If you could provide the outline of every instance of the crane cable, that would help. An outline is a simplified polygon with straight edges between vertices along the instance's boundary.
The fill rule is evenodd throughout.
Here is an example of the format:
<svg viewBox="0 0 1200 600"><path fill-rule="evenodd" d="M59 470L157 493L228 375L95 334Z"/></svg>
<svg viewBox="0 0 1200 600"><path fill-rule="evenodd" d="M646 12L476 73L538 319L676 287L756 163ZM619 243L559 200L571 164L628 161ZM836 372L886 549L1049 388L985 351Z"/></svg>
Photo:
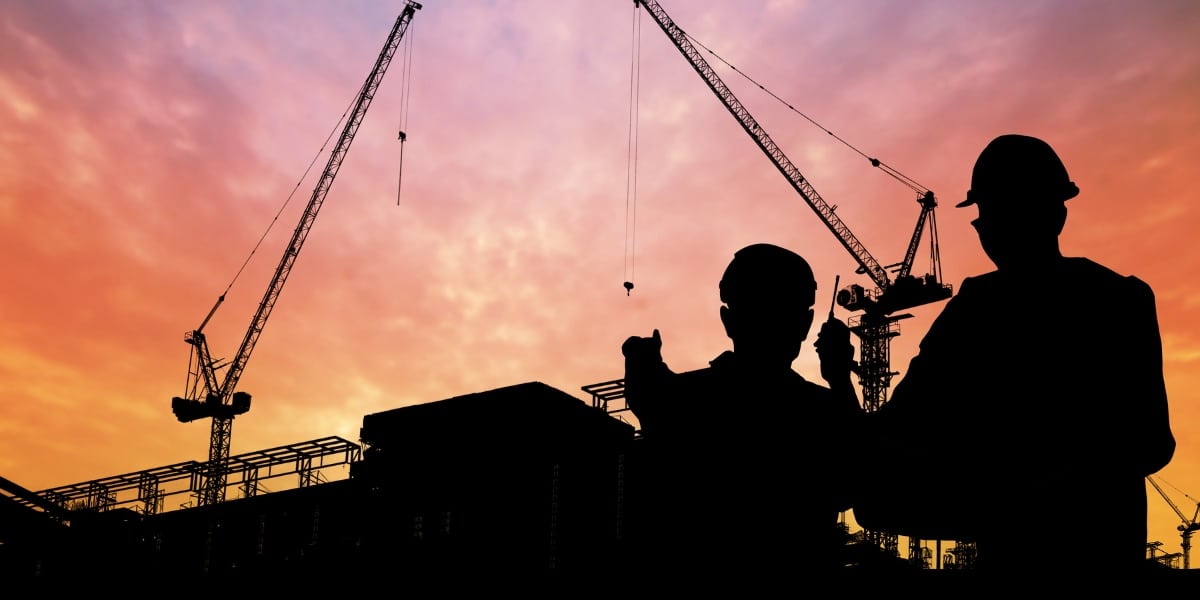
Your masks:
<svg viewBox="0 0 1200 600"><path fill-rule="evenodd" d="M404 146L407 139L406 133L410 100L412 58L413 52L413 36L410 32L404 39L405 49L402 64L401 107L401 120L398 138L400 142L399 170L397 188L397 206L400 206L400 194L402 181Z"/></svg>
<svg viewBox="0 0 1200 600"><path fill-rule="evenodd" d="M359 89L315 155L258 240L219 298L221 302L246 268L292 199L320 157L324 154L329 143L335 136L354 107L363 90L368 85L369 79ZM407 137L404 131L407 123L409 90L411 85L412 35L407 35L405 41L405 54L402 72L402 110L400 138L401 142L401 171L403 159L403 143ZM399 186L398 184L397 202L399 205Z"/></svg>
<svg viewBox="0 0 1200 600"><path fill-rule="evenodd" d="M688 33L682 32L693 44L702 48L739 75L759 88L776 100L856 153L869 160L872 165L899 181L904 185L921 195L930 190L902 173L876 158L870 156L835 134L790 104L727 61Z"/></svg>
<svg viewBox="0 0 1200 600"><path fill-rule="evenodd" d="M319 150L310 162L303 175L288 195L263 233L229 283L220 297L222 301L226 295L243 272L266 238L270 231L278 221L283 212L291 201L321 155L324 154L330 140L334 138L342 124L353 109L358 98L362 93L362 86L359 90L327 137ZM367 86L365 82L363 87Z"/></svg>
<svg viewBox="0 0 1200 600"><path fill-rule="evenodd" d="M630 80L630 98L628 132L626 198L625 228L624 285L628 296L634 287L636 234L637 158L638 108L640 93L640 22L641 12L635 4L632 28L632 38Z"/></svg>

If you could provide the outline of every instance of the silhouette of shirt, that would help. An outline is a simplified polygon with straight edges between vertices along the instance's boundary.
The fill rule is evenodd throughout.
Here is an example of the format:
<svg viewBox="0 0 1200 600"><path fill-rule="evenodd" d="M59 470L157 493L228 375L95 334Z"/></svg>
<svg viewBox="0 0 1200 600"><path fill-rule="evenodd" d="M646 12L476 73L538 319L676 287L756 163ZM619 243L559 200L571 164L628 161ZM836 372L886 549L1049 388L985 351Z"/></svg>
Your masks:
<svg viewBox="0 0 1200 600"><path fill-rule="evenodd" d="M1143 566L1146 540L1146 476L1168 464L1176 446L1169 427L1160 335L1152 289L1138 278L1122 276L1088 259L1060 257L1035 269L1003 269L967 279L934 322L890 400L870 417L880 447L871 483L878 487L855 505L855 519L864 527L927 539L978 541L980 568L991 572L1131 569Z"/></svg>
<svg viewBox="0 0 1200 600"><path fill-rule="evenodd" d="M675 374L662 365L656 378L627 399L641 425L650 507L647 525L653 533L649 555L650 575L712 578L751 577L760 584L806 573L826 573L837 561L837 549L842 542L837 515L849 507L846 491L847 465L841 463L859 408L789 369L767 370L729 350L713 360L707 368Z"/></svg>

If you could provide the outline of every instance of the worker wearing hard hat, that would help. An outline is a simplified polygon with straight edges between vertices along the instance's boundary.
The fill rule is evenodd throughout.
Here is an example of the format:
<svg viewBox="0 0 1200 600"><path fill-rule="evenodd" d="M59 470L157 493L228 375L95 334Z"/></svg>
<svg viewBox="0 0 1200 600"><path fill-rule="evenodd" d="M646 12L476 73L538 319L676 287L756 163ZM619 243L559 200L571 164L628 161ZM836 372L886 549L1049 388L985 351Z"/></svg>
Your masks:
<svg viewBox="0 0 1200 600"><path fill-rule="evenodd" d="M720 279L720 316L732 345L703 368L675 374L663 363L659 330L649 337L632 336L624 342L626 403L639 420L642 440L629 497L633 536L645 534L640 574L645 581L706 591L714 583L759 586L772 593L786 582L789 591L833 572L843 561L838 552L845 548L845 533L838 523L839 512L847 510L849 485L836 482L849 474L845 448L862 415L850 388L849 368L853 350L845 324L835 320L822 325L816 345L825 362L838 361L822 372L836 374L839 393L804 378L791 368L813 326L816 284L808 262L795 252L770 244L754 244L737 251Z"/></svg>
<svg viewBox="0 0 1200 600"><path fill-rule="evenodd" d="M1163 376L1161 340L1152 289L1137 277L1121 275L1089 259L1062 256L1058 238L1066 223L1067 202L1080 194L1057 153L1043 140L1023 135L1001 135L985 146L975 164L967 197L957 207L977 207L979 217L973 221L982 247L997 269L965 280L932 325L889 401L871 416L871 435L882 445L863 480L867 485L853 512L865 528L930 540L954 540L976 543L978 572L997 575L997 581L1020 582L1025 574L1109 577L1145 569L1147 501L1144 478L1165 466L1175 453Z"/></svg>

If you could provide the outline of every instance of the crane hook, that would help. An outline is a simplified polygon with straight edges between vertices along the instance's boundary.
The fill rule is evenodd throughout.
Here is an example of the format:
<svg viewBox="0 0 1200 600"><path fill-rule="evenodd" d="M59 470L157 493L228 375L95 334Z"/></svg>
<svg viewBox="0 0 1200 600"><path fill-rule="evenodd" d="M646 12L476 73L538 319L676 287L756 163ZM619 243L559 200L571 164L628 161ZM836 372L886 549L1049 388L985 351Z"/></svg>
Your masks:
<svg viewBox="0 0 1200 600"><path fill-rule="evenodd" d="M629 281L625 281L623 285L623 286L627 291L627 296L629 296L631 291L634 287L633 283Z"/></svg>

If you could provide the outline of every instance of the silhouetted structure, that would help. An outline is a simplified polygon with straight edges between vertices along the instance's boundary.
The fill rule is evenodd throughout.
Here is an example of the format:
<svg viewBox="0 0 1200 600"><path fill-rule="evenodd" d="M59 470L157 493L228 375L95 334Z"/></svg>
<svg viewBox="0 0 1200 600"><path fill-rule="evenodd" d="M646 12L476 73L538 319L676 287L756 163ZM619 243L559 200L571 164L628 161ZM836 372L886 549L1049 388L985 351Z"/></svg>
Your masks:
<svg viewBox="0 0 1200 600"><path fill-rule="evenodd" d="M484 575L511 582L566 582L588 577L601 584L620 565L630 539L624 481L630 463L634 428L570 395L537 381L364 416L361 434L363 447L333 437L232 457L233 473L242 475L243 495L268 474L247 475L246 466L300 476L300 487L208 505L161 511L162 498L185 492L194 498L203 490L204 463L190 462L33 493L10 483L1 496L0 574L55 585L93 577L97 582L165 576L198 585L227 583L292 589L297 578L318 574L354 585L395 584L401 580L454 586ZM315 465L350 464L350 478L326 483L312 473ZM157 489L137 484L157 475ZM139 493L121 500L119 492Z"/></svg>
<svg viewBox="0 0 1200 600"><path fill-rule="evenodd" d="M501 574L506 577L598 577L619 565L628 530L623 481L633 438L634 428L590 407L573 396L540 383L531 383L365 416L363 422L364 461L354 467L351 478L366 483L373 514L381 516L370 538L364 538L364 548L380 565L403 564L416 570L465 577L483 574Z"/></svg>
<svg viewBox="0 0 1200 600"><path fill-rule="evenodd" d="M646 593L630 564L645 538L647 489L642 441L627 423L549 386L534 382L364 416L362 434L365 448L333 436L230 457L235 463L256 465L262 472L229 485L247 491L246 481L257 481L255 495L206 506L195 506L203 462L183 463L36 492L0 478L0 575L13 590L92 592L117 589L134 590L165 581L179 593L305 592L332 588L344 593L386 590L402 593L476 588L620 593L638 596ZM858 591L945 591L973 589L972 564L950 562L943 571L919 570L880 549L866 535L841 528L844 581ZM149 475L192 471L186 478L161 477L157 496L164 500L188 495L193 502L159 502L160 510L146 513L146 486L128 485ZM740 513L728 512L704 525L715 530L735 521L775 525L752 506ZM586 387L617 401L622 398L622 379ZM310 484L272 493L263 483L287 476ZM349 466L350 478L326 482L320 473ZM1185 571L1162 568L1163 582ZM804 570L785 565L781 579Z"/></svg>

